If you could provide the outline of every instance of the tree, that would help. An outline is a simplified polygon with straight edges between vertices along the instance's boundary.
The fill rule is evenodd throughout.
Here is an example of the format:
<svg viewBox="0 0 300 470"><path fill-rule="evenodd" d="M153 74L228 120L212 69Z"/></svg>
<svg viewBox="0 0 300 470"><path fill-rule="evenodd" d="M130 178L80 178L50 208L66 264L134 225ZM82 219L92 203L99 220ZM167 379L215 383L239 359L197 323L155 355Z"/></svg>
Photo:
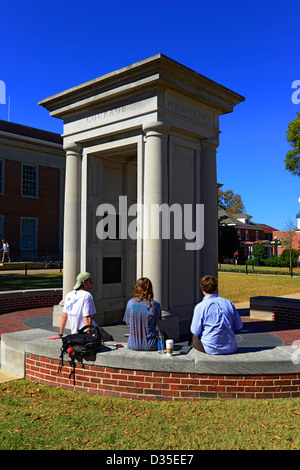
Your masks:
<svg viewBox="0 0 300 470"><path fill-rule="evenodd" d="M287 248L286 249L289 254L289 259L290 271L292 277L292 271L293 263L292 259L293 253L293 247L295 235L295 230L296 228L291 220L289 219L285 226L286 236L283 240L283 246Z"/></svg>
<svg viewBox="0 0 300 470"><path fill-rule="evenodd" d="M253 253L254 257L260 259L258 260L265 259L267 256L267 250L263 242L258 242L253 245Z"/></svg>
<svg viewBox="0 0 300 470"><path fill-rule="evenodd" d="M286 132L287 136L287 140L293 148L287 152L285 160L285 168L293 174L293 175L300 176L300 112L298 112L295 120L291 121Z"/></svg>
<svg viewBox="0 0 300 470"><path fill-rule="evenodd" d="M225 210L231 213L235 214L243 212L245 212L245 207L241 199L241 196L237 194L234 194L232 190L223 191L220 189L218 189L218 209L221 210Z"/></svg>

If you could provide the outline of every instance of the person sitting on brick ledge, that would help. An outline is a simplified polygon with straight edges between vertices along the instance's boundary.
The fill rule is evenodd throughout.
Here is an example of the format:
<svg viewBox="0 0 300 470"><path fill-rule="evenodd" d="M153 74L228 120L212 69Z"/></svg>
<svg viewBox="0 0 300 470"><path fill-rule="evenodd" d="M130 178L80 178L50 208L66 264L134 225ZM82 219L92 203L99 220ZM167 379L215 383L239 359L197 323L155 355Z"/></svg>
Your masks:
<svg viewBox="0 0 300 470"><path fill-rule="evenodd" d="M201 278L200 285L204 297L200 303L196 305L190 329L192 334L192 339L191 343L194 348L201 352L215 355L222 354L229 354L233 353L237 350L237 346L234 331L242 328L243 324L239 315L233 303L229 300L219 296L216 292L218 288L218 281L214 276L206 275Z"/></svg>
<svg viewBox="0 0 300 470"><path fill-rule="evenodd" d="M148 278L144 277L137 280L134 287L134 297L128 301L123 320L130 328L130 333L127 345L128 349L148 351L158 350L157 330L156 330L158 323L161 318L161 306L154 298L153 290L151 281Z"/></svg>
<svg viewBox="0 0 300 470"><path fill-rule="evenodd" d="M88 291L92 290L93 282L90 273L85 272L78 274L73 290L66 295L64 309L61 321L59 334L52 336L46 339L56 339L61 338L68 320L70 325L71 334L77 333L79 329L80 329L86 325L90 325L92 327L93 323L92 317L96 312L96 310L92 294ZM107 331L100 327L101 333L104 341L113 341L113 338ZM92 332L92 328L91 328L86 331Z"/></svg>

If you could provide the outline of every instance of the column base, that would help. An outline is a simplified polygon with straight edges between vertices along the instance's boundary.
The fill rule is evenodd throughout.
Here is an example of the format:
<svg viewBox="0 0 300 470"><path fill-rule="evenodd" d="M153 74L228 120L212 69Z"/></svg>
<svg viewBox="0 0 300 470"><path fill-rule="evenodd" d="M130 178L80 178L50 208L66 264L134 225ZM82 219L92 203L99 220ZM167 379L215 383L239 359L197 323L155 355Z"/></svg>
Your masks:
<svg viewBox="0 0 300 470"><path fill-rule="evenodd" d="M162 311L162 318L158 324L158 328L166 333L170 339L172 339L175 341L179 341L180 337L179 319L171 314L171 313L166 311Z"/></svg>

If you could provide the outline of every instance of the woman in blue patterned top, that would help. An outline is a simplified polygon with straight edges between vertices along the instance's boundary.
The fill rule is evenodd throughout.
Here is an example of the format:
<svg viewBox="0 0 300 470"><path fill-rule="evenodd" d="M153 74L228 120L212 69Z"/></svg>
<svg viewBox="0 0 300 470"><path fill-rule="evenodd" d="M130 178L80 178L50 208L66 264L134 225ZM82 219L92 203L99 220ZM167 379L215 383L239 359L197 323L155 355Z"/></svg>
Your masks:
<svg viewBox="0 0 300 470"><path fill-rule="evenodd" d="M158 323L161 318L161 307L159 303L153 299L153 290L151 281L147 278L144 277L137 280L134 287L134 297L128 301L123 320L130 328L130 333L127 345L128 349L141 350L157 350L157 330L156 330Z"/></svg>

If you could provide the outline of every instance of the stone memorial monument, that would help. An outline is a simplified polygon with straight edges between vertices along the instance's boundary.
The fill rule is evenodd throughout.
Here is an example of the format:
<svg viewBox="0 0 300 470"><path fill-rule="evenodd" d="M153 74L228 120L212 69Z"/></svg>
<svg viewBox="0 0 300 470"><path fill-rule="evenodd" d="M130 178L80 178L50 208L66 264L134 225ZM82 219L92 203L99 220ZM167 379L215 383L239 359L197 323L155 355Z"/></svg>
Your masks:
<svg viewBox="0 0 300 470"><path fill-rule="evenodd" d="M153 284L155 299L161 303L164 321L184 333L188 332L195 304L201 300L199 284L201 276L207 273L217 275L218 234L216 152L219 142L219 116L233 111L233 107L243 101L243 97L163 55L159 54L152 57L57 94L39 102L52 116L64 120L63 139L66 156L65 204L64 221L63 295L72 289L77 274L82 271L90 271L94 280L93 295L97 309L97 319L102 326L122 321L126 302L132 296L134 281L140 277L149 277ZM59 325L63 302L54 308L53 323Z"/></svg>

